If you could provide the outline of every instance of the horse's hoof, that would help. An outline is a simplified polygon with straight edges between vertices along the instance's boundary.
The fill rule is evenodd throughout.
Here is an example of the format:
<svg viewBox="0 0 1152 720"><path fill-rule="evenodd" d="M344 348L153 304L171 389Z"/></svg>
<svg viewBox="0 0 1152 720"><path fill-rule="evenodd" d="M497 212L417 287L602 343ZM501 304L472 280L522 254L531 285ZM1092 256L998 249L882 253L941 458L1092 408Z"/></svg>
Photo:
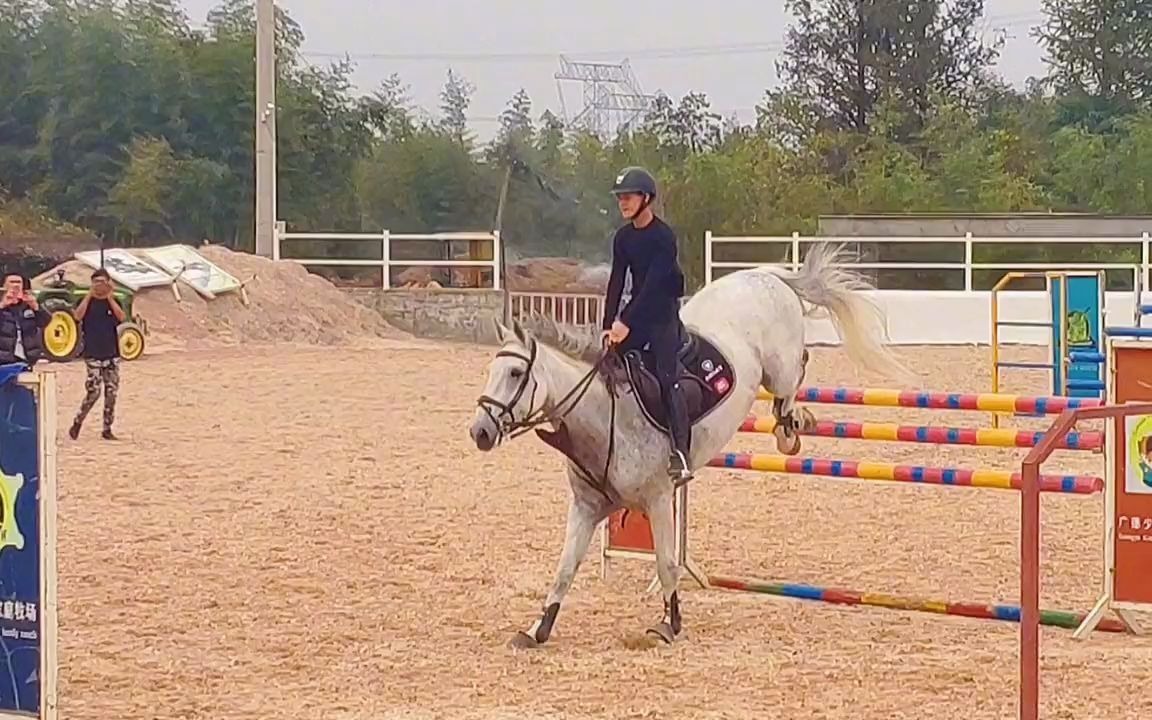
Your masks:
<svg viewBox="0 0 1152 720"><path fill-rule="evenodd" d="M647 635L653 636L661 640L666 644L672 644L675 639L675 634L670 624L666 622L662 622L646 630Z"/></svg>
<svg viewBox="0 0 1152 720"><path fill-rule="evenodd" d="M785 455L796 455L801 450L801 439L799 435L786 435L782 433L776 435L778 451Z"/></svg>
<svg viewBox="0 0 1152 720"><path fill-rule="evenodd" d="M534 649L539 647L539 644L534 637L522 631L515 634L508 643L508 647L515 649Z"/></svg>

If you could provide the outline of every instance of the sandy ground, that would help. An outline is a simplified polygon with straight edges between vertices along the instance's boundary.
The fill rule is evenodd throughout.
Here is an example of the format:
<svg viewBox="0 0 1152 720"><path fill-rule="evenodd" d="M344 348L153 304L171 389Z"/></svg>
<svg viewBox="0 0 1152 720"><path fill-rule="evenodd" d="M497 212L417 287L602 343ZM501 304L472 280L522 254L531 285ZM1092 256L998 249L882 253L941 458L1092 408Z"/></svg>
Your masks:
<svg viewBox="0 0 1152 720"><path fill-rule="evenodd" d="M62 434L83 390L81 365L51 366L61 376L60 558L61 716L70 720L244 718L740 718L762 713L789 719L927 718L969 720L1016 717L1017 625L687 588L684 595L685 639L674 647L651 649L636 641L660 612L658 597L644 595L650 567L620 562L605 582L594 559L584 564L549 647L527 655L505 649L506 640L536 616L560 550L567 493L558 457L530 435L487 456L470 447L466 430L491 351L485 348L383 339L372 348L239 348L153 354L124 366L117 444L98 439L99 405L78 443ZM1008 491L915 486L705 470L694 485L693 555L710 572L976 601L1012 601L1017 595L1018 494ZM1043 717L1145 719L1152 710L1152 640L1105 634L1077 643L1066 629L1043 631ZM1102 498L1047 496L1044 501L1044 605L1088 610L1099 590ZM809 441L806 454L973 467L1015 467L1025 451L818 439ZM940 390L984 390L987 349L903 349L906 359ZM819 417L987 425L985 414L817 407ZM816 349L808 378L813 384L854 383L837 351ZM1053 466L1100 472L1100 458L1063 453ZM769 438L740 435L730 448L771 451Z"/></svg>

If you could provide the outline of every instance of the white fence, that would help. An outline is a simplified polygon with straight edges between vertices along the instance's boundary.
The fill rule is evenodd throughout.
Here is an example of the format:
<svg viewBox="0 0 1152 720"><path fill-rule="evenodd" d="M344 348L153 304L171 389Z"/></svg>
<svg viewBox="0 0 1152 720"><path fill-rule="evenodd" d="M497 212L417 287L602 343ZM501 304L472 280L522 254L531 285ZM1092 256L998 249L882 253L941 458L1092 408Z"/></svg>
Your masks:
<svg viewBox="0 0 1152 720"><path fill-rule="evenodd" d="M520 292L510 292L511 314L514 319L522 320L533 314L539 314L553 319L561 323L583 328L599 328L604 310L604 300L603 296L568 293Z"/></svg>
<svg viewBox="0 0 1152 720"><path fill-rule="evenodd" d="M989 285L1005 272L1016 270L1108 270L1132 277L1134 288L1149 287L1151 240L1148 233L1132 238L1041 238L1019 237L990 238L958 237L803 237L798 234L788 237L742 237L714 236L710 231L705 235L704 260L705 283L715 280L717 270L734 270L763 264L795 269L803 255L803 245L824 241L843 242L852 245L883 244L962 245L962 259L949 262L863 262L851 264L854 269L882 271L894 278L906 273L903 285L915 283L915 271L934 271L937 279L951 275L952 284L964 289L880 289L874 294L888 316L890 341L899 344L986 344L990 342L991 308L989 291L974 289L974 273L984 273L992 279ZM978 247L985 245L1064 245L1088 244L1126 250L1140 258L1139 262L1009 262L981 263L972 261ZM1041 320L1047 317L1047 296L1043 291L1011 290L1001 293L1001 320ZM1136 291L1106 292L1106 325L1133 326L1137 302ZM716 261L717 247L723 244L765 246L779 258L776 262ZM1001 330L1002 343L1046 344L1049 340L1044 329L1006 327ZM809 340L818 343L837 343L837 335L828 319L809 320Z"/></svg>
<svg viewBox="0 0 1152 720"><path fill-rule="evenodd" d="M383 288L392 287L391 272L394 268L415 268L448 269L474 268L490 273L490 279L484 286L500 290L502 280L500 272L500 237L498 232L473 232L414 234L390 233L387 229L377 233L342 233L324 232L306 233L286 232L283 221L275 225L273 245L273 259L293 261L308 266L347 268L363 267L380 268ZM365 245L379 247L378 251L372 250L372 258L326 257L285 257L282 253L283 241L315 241ZM416 258L398 257L394 243L414 242L438 243L443 249L441 254L450 256L438 258ZM491 244L491 259L480 260L470 259L472 252L480 244ZM458 259L451 257L453 243L467 243L469 247L469 259ZM484 275L474 270L471 274Z"/></svg>

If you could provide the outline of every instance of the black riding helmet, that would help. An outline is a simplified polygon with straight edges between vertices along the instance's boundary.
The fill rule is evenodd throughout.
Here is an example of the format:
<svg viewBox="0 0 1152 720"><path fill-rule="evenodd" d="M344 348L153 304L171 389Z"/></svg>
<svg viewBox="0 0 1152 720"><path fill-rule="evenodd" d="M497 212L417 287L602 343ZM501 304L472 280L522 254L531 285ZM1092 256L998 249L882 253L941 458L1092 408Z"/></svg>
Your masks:
<svg viewBox="0 0 1152 720"><path fill-rule="evenodd" d="M640 167L632 166L624 169L618 174L612 189L613 196L625 193L642 193L645 197L637 213L641 212L651 204L657 193L656 180L648 171Z"/></svg>

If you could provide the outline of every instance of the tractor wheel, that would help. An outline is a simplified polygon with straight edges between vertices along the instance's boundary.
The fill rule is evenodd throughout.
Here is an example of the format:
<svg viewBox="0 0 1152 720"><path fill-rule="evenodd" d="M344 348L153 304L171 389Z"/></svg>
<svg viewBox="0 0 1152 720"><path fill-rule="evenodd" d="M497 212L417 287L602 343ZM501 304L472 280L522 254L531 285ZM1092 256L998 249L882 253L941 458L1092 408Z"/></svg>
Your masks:
<svg viewBox="0 0 1152 720"><path fill-rule="evenodd" d="M117 328L120 357L125 360L131 361L139 358L143 353L145 345L144 334L140 326L133 322L127 321L119 324Z"/></svg>
<svg viewBox="0 0 1152 720"><path fill-rule="evenodd" d="M67 362L74 358L81 349L81 330L67 303L59 301L46 303L44 309L50 313L51 317L43 333L43 344L45 353L48 359L53 362Z"/></svg>

